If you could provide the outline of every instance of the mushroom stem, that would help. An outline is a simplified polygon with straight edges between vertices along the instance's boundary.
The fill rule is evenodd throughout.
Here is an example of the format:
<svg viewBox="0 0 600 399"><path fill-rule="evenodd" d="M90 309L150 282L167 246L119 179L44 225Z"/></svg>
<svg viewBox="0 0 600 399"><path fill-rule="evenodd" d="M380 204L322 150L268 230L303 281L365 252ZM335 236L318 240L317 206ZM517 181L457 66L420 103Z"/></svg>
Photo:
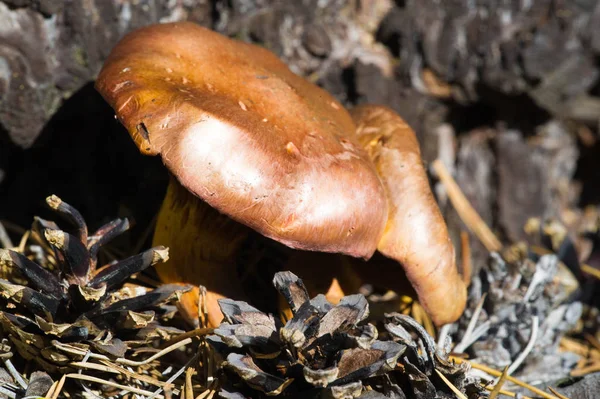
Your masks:
<svg viewBox="0 0 600 399"><path fill-rule="evenodd" d="M217 304L218 299L225 297L244 298L243 291L237 272L236 261L242 245L250 230L214 209L180 185L175 178L171 178L158 218L153 240L154 245L163 245L170 248L169 261L154 266L162 281L169 283L184 283L196 286L201 285L208 287L207 302L210 326L218 326L223 316ZM182 311L188 321L198 320L198 303L199 293L197 287L191 291L184 294L180 302Z"/></svg>

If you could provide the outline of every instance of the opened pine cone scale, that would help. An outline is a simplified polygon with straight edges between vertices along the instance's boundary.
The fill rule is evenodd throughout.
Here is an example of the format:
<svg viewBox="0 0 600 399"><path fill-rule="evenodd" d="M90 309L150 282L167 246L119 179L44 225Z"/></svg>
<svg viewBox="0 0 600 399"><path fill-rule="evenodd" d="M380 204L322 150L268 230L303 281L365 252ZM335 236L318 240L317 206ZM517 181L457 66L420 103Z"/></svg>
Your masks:
<svg viewBox="0 0 600 399"><path fill-rule="evenodd" d="M0 300L4 306L0 312L0 328L24 359L36 361L46 372L69 371L69 362L82 360L83 355L76 355L64 349L63 344L75 345L85 353L87 349L94 349L114 358L124 356L129 346L122 339L144 340L156 336L155 331L162 328L158 319L173 313L174 307L168 306L191 288L187 286L166 284L152 290L143 288L140 295L132 295L130 291L122 288L124 283L134 274L168 259L168 248L156 247L125 259L98 266L98 253L101 247L130 227L127 219L116 219L104 225L90 236L82 215L73 207L56 196L49 196L47 200L48 205L67 219L73 226L75 231L71 233L61 230L56 223L36 218L33 224L32 233L47 250L44 266L38 264L23 253L8 249L0 249L0 265L6 270L10 270L11 281L0 279ZM179 334L181 330L171 329L172 333ZM16 280L24 280L26 284L17 284ZM119 332L119 338L112 335Z"/></svg>

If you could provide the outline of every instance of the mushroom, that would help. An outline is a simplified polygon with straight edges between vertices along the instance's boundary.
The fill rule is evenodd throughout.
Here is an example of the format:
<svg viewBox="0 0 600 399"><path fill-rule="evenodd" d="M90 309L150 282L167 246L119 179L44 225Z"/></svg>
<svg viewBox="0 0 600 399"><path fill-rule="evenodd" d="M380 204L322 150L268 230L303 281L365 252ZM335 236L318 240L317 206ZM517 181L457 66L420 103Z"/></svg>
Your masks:
<svg viewBox="0 0 600 399"><path fill-rule="evenodd" d="M154 240L170 247L172 255L169 262L156 268L163 281L202 284L208 288L209 322L216 326L222 317L215 300L224 296L240 297L240 283L235 279L236 261L243 243L252 230L291 248L317 252L336 253L369 260L380 244L380 239L388 236L388 191L379 176L376 167L355 136L356 127L349 113L328 93L291 72L274 54L260 47L233 40L191 23L173 23L149 26L128 34L111 52L96 82L97 89L114 109L118 118L127 129L142 153L161 156L172 176L157 222ZM427 307L437 324L456 319L454 306L449 314L446 301ZM197 297L189 296L184 299L184 310L190 319L195 319ZM423 285L419 273L409 273L417 287ZM419 292L425 305L429 294L424 288ZM414 252L427 251L428 247L408 248Z"/></svg>
<svg viewBox="0 0 600 399"><path fill-rule="evenodd" d="M409 280L417 293L421 303L431 316L434 322L439 325L454 321L462 314L466 303L466 288L457 270L455 263L455 251L449 236L446 225L431 190L420 152L419 144L415 133L403 119L386 106L362 105L350 110L356 125L356 137L369 154L377 169L387 193L389 209L388 219L384 233L378 244L378 251L402 264Z"/></svg>
<svg viewBox="0 0 600 399"><path fill-rule="evenodd" d="M446 225L431 190L420 152L419 144L415 133L405 121L391 109L380 105L361 105L352 109L350 113L356 125L355 137L366 151L377 169L388 198L388 218L386 226L377 248L381 255L369 260L368 265L345 258L339 259L315 260L304 254L292 258L287 265L290 270L301 274L307 267L321 267L325 262L331 270L329 276L338 279L340 287L348 291L356 291L362 284L367 283L400 292L406 291L405 279L400 275L397 263L402 264L406 276L416 292L421 303L438 326L457 320L463 312L466 302L466 287L456 268L455 253ZM344 292L332 292L336 285L332 285L329 297L341 298Z"/></svg>

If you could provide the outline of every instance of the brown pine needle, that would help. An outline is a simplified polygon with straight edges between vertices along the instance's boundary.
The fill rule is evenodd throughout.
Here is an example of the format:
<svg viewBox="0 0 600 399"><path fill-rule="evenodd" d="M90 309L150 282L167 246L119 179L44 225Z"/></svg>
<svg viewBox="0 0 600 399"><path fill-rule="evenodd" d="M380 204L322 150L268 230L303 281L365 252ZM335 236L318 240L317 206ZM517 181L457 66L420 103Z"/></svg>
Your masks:
<svg viewBox="0 0 600 399"><path fill-rule="evenodd" d="M431 336L435 338L437 334L436 333L435 328L431 319L424 309L416 300L413 304L413 314L418 314L419 325L420 323ZM417 320L417 318L414 319Z"/></svg>
<svg viewBox="0 0 600 399"><path fill-rule="evenodd" d="M517 396L517 394L509 391L504 390L500 390L499 393L499 394L511 397L513 397L513 398ZM533 399L532 397L521 395L520 398L525 399ZM493 389L492 387L485 386L483 387L489 391L492 391Z"/></svg>
<svg viewBox="0 0 600 399"><path fill-rule="evenodd" d="M187 338L170 346L162 350L145 360L141 361L135 361L124 358L119 358L115 361L118 363L136 367L144 365L149 363L165 355L166 354L186 345L190 344L193 340L191 338Z"/></svg>
<svg viewBox="0 0 600 399"><path fill-rule="evenodd" d="M155 399L161 396L160 394L163 390L166 396L170 395L170 391L172 391L174 382L194 364L197 362L200 355L200 353L196 353L186 364L174 373L171 376L166 382L165 386L156 390L155 392L150 395L148 399Z"/></svg>
<svg viewBox="0 0 600 399"><path fill-rule="evenodd" d="M411 316L418 324L423 325L422 313L421 313L416 301L412 303L410 314Z"/></svg>
<svg viewBox="0 0 600 399"><path fill-rule="evenodd" d="M589 343L597 350L600 351L600 342L596 337L591 334L587 333L585 333L584 336Z"/></svg>
<svg viewBox="0 0 600 399"><path fill-rule="evenodd" d="M2 221L0 221L0 244L2 248L10 249L14 246L10 237L7 232L2 223Z"/></svg>
<svg viewBox="0 0 600 399"><path fill-rule="evenodd" d="M465 224L478 238L484 245L489 252L498 252L502 247L501 243L469 202L462 191L441 160L437 159L432 163L432 167L437 174L440 180L446 189L450 200L461 219Z"/></svg>
<svg viewBox="0 0 600 399"><path fill-rule="evenodd" d="M570 375L574 377L578 377L586 375L591 373L600 371L600 361L589 366L578 369L571 371Z"/></svg>
<svg viewBox="0 0 600 399"><path fill-rule="evenodd" d="M490 394L489 399L496 399L499 394L508 374L509 366L506 366L504 369L500 378L493 388Z"/></svg>
<svg viewBox="0 0 600 399"><path fill-rule="evenodd" d="M146 383L152 385L159 387L163 387L167 384L150 376L136 373L125 368L114 364L104 360L100 360L101 363L115 371L120 373L131 379L141 381Z"/></svg>
<svg viewBox="0 0 600 399"><path fill-rule="evenodd" d="M137 394L146 396L155 395L154 398L164 398L164 396L154 394L153 392L137 388L120 384L114 382L91 376L83 374L72 373L62 376L67 378L83 380L111 386L122 390Z"/></svg>
<svg viewBox="0 0 600 399"><path fill-rule="evenodd" d="M214 332L214 328L199 328L186 332L175 337L166 342L162 347L166 348L177 343L189 338L199 337L211 334Z"/></svg>
<svg viewBox="0 0 600 399"><path fill-rule="evenodd" d="M449 388L453 391L457 398L462 399L468 399L465 395L448 380L438 369L434 369L439 376Z"/></svg>
<svg viewBox="0 0 600 399"><path fill-rule="evenodd" d="M67 377L67 375L66 374L61 377L61 378L58 382L58 383L52 392L52 394L48 393L47 397L51 399L57 399L60 393L61 392Z"/></svg>
<svg viewBox="0 0 600 399"><path fill-rule="evenodd" d="M557 399L557 397L549 394L541 390L522 381L508 375L505 379L517 385L527 389L533 393L546 399ZM468 362L471 366L471 367L485 372L495 377L501 377L502 373L494 369L487 366L470 361L462 359L457 357L451 356L450 358L458 364Z"/></svg>
<svg viewBox="0 0 600 399"><path fill-rule="evenodd" d="M398 311L403 314L406 315L410 315L410 313L412 309L412 303L415 301L410 297L405 295L401 295L400 302Z"/></svg>
<svg viewBox="0 0 600 399"><path fill-rule="evenodd" d="M214 392L210 389L208 389L206 390L196 397L196 399L204 399L208 397L211 392Z"/></svg>
<svg viewBox="0 0 600 399"><path fill-rule="evenodd" d="M569 398L561 394L554 389L550 387L548 387L549 390L560 399L569 399Z"/></svg>
<svg viewBox="0 0 600 399"><path fill-rule="evenodd" d="M574 369L580 369L584 367L588 364L588 359L584 358L580 358L576 365Z"/></svg>
<svg viewBox="0 0 600 399"><path fill-rule="evenodd" d="M18 252L23 253L24 253L27 242L28 241L31 234L31 230L27 230L23 235L17 248Z"/></svg>
<svg viewBox="0 0 600 399"><path fill-rule="evenodd" d="M70 366L77 368L88 369L99 371L116 374L120 374L120 372L111 367L104 365L100 365L95 363L81 362L72 362L71 361Z"/></svg>
<svg viewBox="0 0 600 399"><path fill-rule="evenodd" d="M563 337L560 341L560 349L564 351L571 352L575 353L584 358L600 359L600 351L587 345L583 343L567 337Z"/></svg>
<svg viewBox="0 0 600 399"><path fill-rule="evenodd" d="M586 264L581 264L581 270L585 273L590 275L600 280L600 270L598 270Z"/></svg>
<svg viewBox="0 0 600 399"><path fill-rule="evenodd" d="M192 384L192 377L196 370L192 367L190 367L186 370L185 375L185 391L184 398L187 399L194 399L193 389Z"/></svg>
<svg viewBox="0 0 600 399"><path fill-rule="evenodd" d="M472 257L469 236L468 232L462 230L460 235L461 239L461 243L462 265L462 279L466 286L469 286L471 282L472 268Z"/></svg>
<svg viewBox="0 0 600 399"><path fill-rule="evenodd" d="M55 380L48 391L45 396L47 398L51 398L56 390L59 383L59 380Z"/></svg>

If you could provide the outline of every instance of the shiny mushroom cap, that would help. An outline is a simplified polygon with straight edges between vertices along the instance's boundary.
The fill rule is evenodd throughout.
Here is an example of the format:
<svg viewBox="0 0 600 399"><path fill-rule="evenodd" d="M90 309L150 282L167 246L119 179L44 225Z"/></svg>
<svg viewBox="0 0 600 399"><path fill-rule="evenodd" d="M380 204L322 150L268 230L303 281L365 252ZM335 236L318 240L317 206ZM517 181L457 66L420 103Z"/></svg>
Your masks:
<svg viewBox="0 0 600 399"><path fill-rule="evenodd" d="M384 190L376 171L365 152L353 137L355 126L348 112L328 93L293 73L272 53L260 47L233 40L192 23L175 23L149 26L129 34L113 49L97 80L96 87L113 108L141 151L150 155L160 154L164 163L183 186L219 211L268 237L294 248L327 252L337 252L368 259L375 251L387 219L387 204Z"/></svg>

